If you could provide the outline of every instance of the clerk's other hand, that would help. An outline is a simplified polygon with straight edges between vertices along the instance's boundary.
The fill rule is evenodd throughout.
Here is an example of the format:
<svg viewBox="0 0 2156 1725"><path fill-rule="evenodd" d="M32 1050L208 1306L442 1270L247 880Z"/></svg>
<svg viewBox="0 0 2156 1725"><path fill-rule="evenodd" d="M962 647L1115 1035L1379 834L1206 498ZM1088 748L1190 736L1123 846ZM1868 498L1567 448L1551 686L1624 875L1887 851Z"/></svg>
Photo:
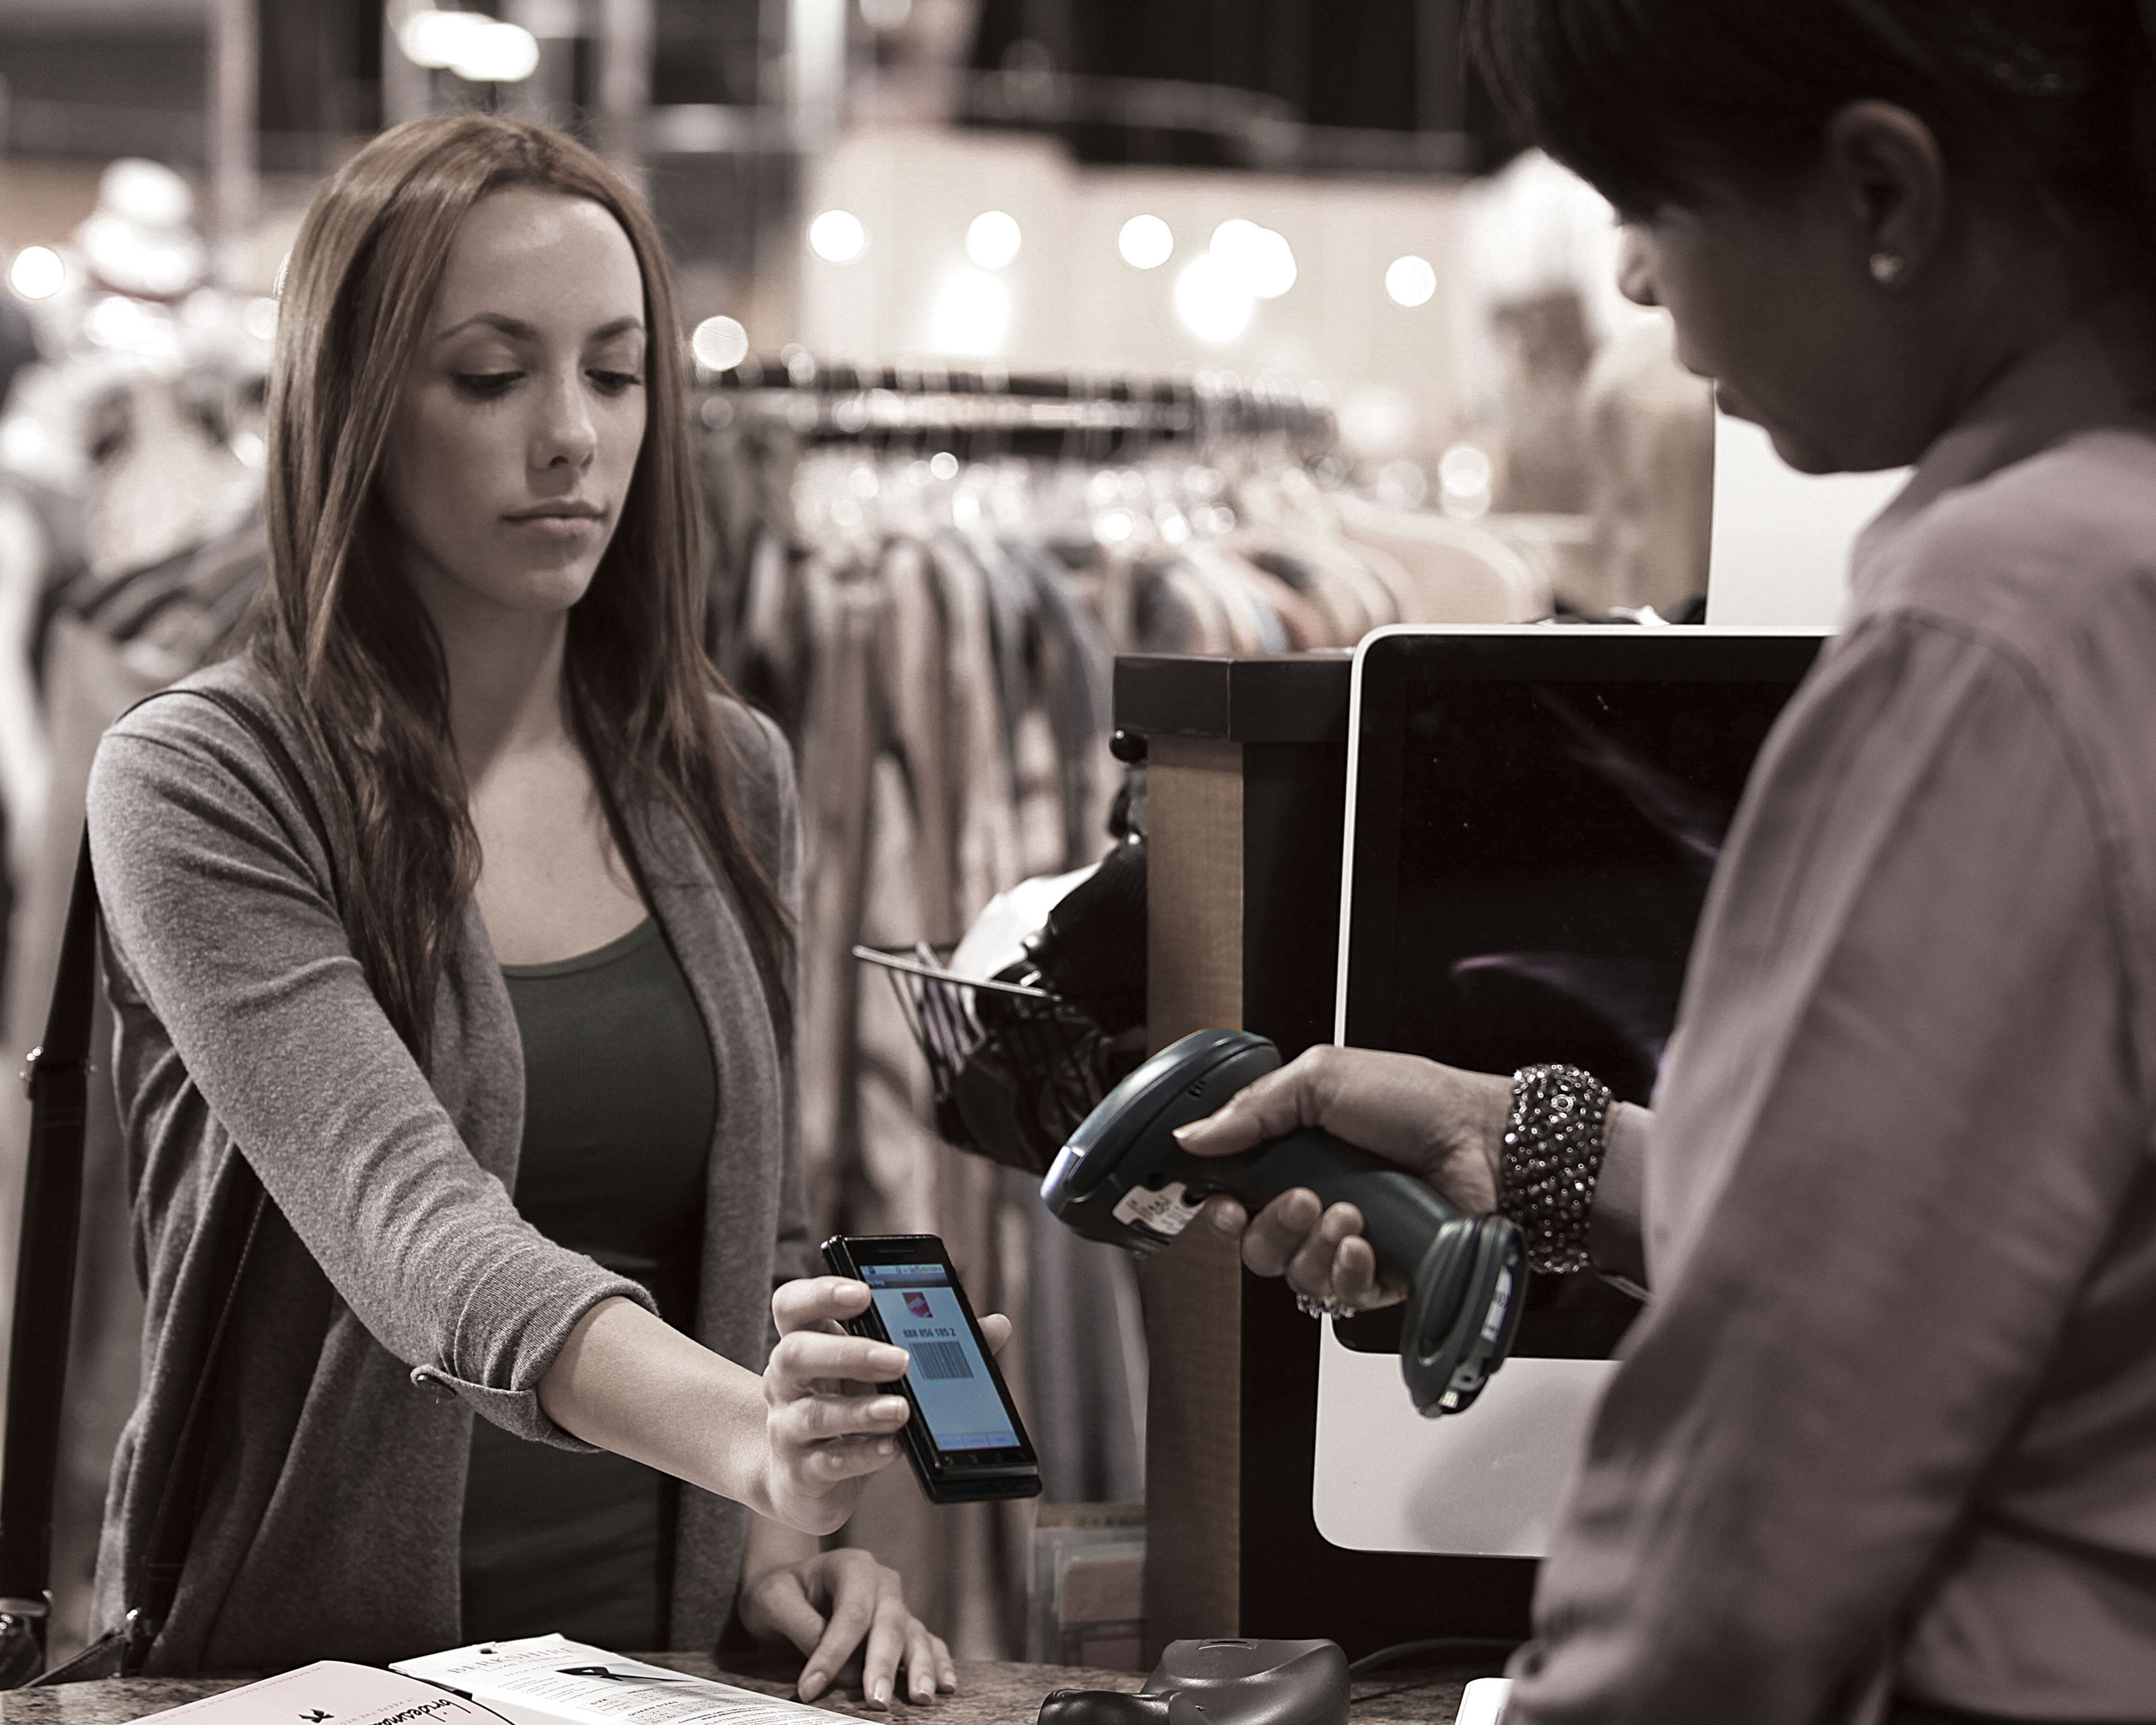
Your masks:
<svg viewBox="0 0 2156 1725"><path fill-rule="evenodd" d="M797 1692L803 1702L813 1701L850 1667L858 1664L862 1692L871 1706L887 1707L902 1670L906 1698L918 1705L956 1689L957 1674L947 1645L911 1614L904 1599L902 1577L863 1549L837 1549L770 1568L746 1583L737 1609L744 1625L765 1640L787 1640L806 1656Z"/></svg>
<svg viewBox="0 0 2156 1725"><path fill-rule="evenodd" d="M900 1454L896 1434L909 1416L903 1396L877 1389L904 1376L910 1357L896 1346L844 1333L841 1326L868 1308L870 1293L864 1282L828 1275L783 1283L773 1294L773 1309L780 1337L763 1373L770 1512L776 1519L803 1531L820 1534L834 1532L858 1503L865 1477L891 1464ZM999 1351L1010 1333L1009 1320L992 1313L979 1321L990 1349Z"/></svg>
<svg viewBox="0 0 2156 1725"><path fill-rule="evenodd" d="M1217 1113L1176 1131L1181 1147L1199 1157L1235 1154L1304 1127L1314 1126L1421 1177L1452 1204L1471 1214L1496 1209L1498 1155L1512 1091L1509 1077L1466 1071L1406 1055L1326 1045L1316 1047L1240 1091ZM1384 1306L1400 1297L1378 1284L1374 1254L1362 1235L1363 1218L1353 1204L1323 1206L1312 1191L1301 1188L1281 1195L1252 1219L1240 1203L1223 1194L1207 1201L1207 1219L1218 1231L1240 1239L1243 1261L1254 1273L1285 1277L1296 1291L1355 1311Z"/></svg>

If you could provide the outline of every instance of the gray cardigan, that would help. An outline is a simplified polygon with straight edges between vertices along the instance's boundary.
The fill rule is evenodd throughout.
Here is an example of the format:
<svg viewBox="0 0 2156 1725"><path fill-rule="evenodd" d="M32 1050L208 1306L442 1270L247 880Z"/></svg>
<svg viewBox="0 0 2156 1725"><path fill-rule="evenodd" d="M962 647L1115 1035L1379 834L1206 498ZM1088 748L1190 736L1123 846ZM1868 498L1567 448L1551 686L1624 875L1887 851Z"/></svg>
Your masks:
<svg viewBox="0 0 2156 1725"><path fill-rule="evenodd" d="M476 905L468 905L438 996L432 1081L420 1072L370 994L343 932L331 890L346 860L324 855L308 817L248 730L211 701L166 695L123 718L100 745L90 786L89 824L107 926L106 977L116 1019L114 1076L133 1181L137 1267L146 1292L142 1394L116 1453L95 1589L100 1627L117 1619L187 1402L187 1366L214 1317L200 1233L214 1192L243 1150L275 1207L251 1265L218 1382L203 1515L151 1671L280 1669L319 1657L382 1662L453 1645L459 1637L459 1546L471 1413L525 1437L583 1449L543 1414L535 1389L573 1325L600 1299L644 1291L539 1235L511 1203L522 1129L522 1055L510 1001ZM654 807L637 855L652 904L710 1029L718 1084L696 1336L752 1370L767 1358L772 1286L809 1267L792 1058L778 1046L738 915L677 815ZM741 1507L685 1486L678 1519L670 1637L675 1648L710 1648L731 1615L747 1522ZM721 713L738 759L731 784L760 860L791 906L800 901L797 807L788 747L770 723L730 704ZM187 679L246 701L295 744L244 660Z"/></svg>

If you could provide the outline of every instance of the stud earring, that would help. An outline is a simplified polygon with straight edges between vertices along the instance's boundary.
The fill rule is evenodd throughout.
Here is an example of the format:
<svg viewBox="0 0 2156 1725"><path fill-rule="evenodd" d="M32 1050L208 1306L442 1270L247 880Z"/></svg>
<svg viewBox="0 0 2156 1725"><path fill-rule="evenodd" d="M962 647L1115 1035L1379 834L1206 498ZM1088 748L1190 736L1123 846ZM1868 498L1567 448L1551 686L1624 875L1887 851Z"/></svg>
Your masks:
<svg viewBox="0 0 2156 1725"><path fill-rule="evenodd" d="M1900 279L1906 267L1906 259L1899 255L1882 251L1872 254L1869 259L1869 271L1875 282L1882 286L1892 286Z"/></svg>

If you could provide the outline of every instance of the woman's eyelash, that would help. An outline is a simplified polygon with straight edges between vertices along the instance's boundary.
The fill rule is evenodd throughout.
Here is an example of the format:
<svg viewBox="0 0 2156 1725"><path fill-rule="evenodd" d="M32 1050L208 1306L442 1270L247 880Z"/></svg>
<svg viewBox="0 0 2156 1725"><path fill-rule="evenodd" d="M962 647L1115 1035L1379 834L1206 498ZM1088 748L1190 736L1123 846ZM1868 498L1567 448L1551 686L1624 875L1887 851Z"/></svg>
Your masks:
<svg viewBox="0 0 2156 1725"><path fill-rule="evenodd" d="M484 399L497 397L505 393L524 375L520 372L511 371L497 372L455 374L455 383L460 392L473 398Z"/></svg>
<svg viewBox="0 0 2156 1725"><path fill-rule="evenodd" d="M460 393L473 399L489 399L501 397L526 376L521 370L494 372L454 374L454 384ZM586 373L594 384L608 394L619 394L644 382L639 372L593 369Z"/></svg>

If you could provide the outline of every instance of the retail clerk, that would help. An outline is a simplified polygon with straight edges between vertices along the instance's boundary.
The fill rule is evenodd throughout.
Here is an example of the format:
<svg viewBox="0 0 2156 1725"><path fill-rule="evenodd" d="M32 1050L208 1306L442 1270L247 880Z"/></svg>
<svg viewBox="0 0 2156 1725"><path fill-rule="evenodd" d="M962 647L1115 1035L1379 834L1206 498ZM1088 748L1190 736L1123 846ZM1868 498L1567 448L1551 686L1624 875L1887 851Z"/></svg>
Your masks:
<svg viewBox="0 0 2156 1725"><path fill-rule="evenodd" d="M2149 1721L2156 1717L2156 428L2151 9L2124 0L1479 0L1471 36L1496 88L1551 151L1604 190L1625 219L1625 290L1672 314L1681 357L1805 472L1917 467L1912 480L1858 542L1845 624L1763 749L1707 902L1655 1111L1617 1107L1587 1074L1539 1068L1508 1081L1376 1053L1316 1050L1187 1132L1190 1149L1225 1153L1306 1121L1418 1169L1460 1204L1514 1213L1545 1268L1598 1267L1652 1291L1599 1414L1537 1589L1535 1640L1515 1661L1512 1725L1802 1725L1845 1719ZM1249 1223L1245 1261L1343 1307L1373 1303L1372 1259L1353 1214L1297 1193Z"/></svg>

